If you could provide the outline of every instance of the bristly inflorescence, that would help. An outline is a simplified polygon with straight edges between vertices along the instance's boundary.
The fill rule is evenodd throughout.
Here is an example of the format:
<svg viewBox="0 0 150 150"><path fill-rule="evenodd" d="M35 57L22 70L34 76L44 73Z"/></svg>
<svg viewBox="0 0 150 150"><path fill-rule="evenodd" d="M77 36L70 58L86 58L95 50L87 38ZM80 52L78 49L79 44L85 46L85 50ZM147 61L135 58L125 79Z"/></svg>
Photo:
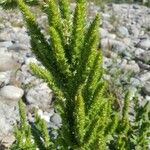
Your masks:
<svg viewBox="0 0 150 150"><path fill-rule="evenodd" d="M48 17L48 21L50 40L46 39L36 21L35 17L26 5L23 0L18 0L18 5L22 13L27 26L28 31L31 38L31 51L35 54L37 59L41 62L44 67L41 67L35 64L30 64L30 67L35 74L46 82L53 91L56 98L55 105L62 118L62 126L58 130L59 136L55 139L51 139L48 133L45 122L36 115L35 116L35 125L29 129L29 139L34 142L29 143L34 147L32 150L37 147L41 150L58 149L67 150L104 150L112 146L115 150L120 148L124 150L127 148L127 141L124 137L130 135L131 127L128 116L129 100L129 94L126 95L122 113L120 118L118 111L117 113L113 108L114 98L108 89L108 83L103 80L103 67L102 50L97 49L99 40L99 34L98 30L100 21L100 17L98 13L87 29L86 23L86 0L76 0L76 7L73 13L71 12L68 0L61 0L57 1L53 0L46 1L46 10L44 11ZM30 125L24 125L24 114L21 110L21 122L26 128ZM23 109L20 104L20 109L23 110ZM28 132L27 128L24 132ZM20 149L19 145L17 145Z"/></svg>
<svg viewBox="0 0 150 150"><path fill-rule="evenodd" d="M107 118L106 111L110 109L109 104L110 99L107 99L108 96L104 94L106 89L106 84L105 86L102 80L102 51L97 49L99 39L99 35L98 31L100 18L98 13L88 29L86 26L86 0L76 0L76 7L72 18L72 16L68 0L63 0L58 3L54 0L50 0L47 4L47 8L46 12L48 16L49 30L50 37L50 41L46 40L39 27L33 14L29 10L22 0L19 0L19 7L22 13L27 24L28 30L31 37L31 44L33 53L35 54L39 61L41 61L45 69L39 67L34 64L30 65L35 74L42 78L47 82L54 92L57 99L56 106L57 107L61 108L62 116L64 118L62 127L59 142L64 143L70 147L83 149L89 146L98 140L97 138L103 138L104 130L104 124L100 123L104 118L106 125L109 119ZM69 141L64 137L65 133L69 137L70 137ZM101 137L99 137L98 132L101 128ZM86 137L90 134L90 139L86 141Z"/></svg>

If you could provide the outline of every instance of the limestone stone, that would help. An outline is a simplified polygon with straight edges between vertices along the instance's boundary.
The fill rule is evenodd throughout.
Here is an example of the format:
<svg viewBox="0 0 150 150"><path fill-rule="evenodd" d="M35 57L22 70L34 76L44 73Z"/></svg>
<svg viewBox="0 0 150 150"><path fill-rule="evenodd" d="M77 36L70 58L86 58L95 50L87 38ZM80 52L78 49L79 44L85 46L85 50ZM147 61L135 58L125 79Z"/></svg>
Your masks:
<svg viewBox="0 0 150 150"><path fill-rule="evenodd" d="M0 89L0 96L1 96L7 99L14 100L18 100L23 96L24 92L22 89L11 85L7 85L9 86L4 86L4 87Z"/></svg>

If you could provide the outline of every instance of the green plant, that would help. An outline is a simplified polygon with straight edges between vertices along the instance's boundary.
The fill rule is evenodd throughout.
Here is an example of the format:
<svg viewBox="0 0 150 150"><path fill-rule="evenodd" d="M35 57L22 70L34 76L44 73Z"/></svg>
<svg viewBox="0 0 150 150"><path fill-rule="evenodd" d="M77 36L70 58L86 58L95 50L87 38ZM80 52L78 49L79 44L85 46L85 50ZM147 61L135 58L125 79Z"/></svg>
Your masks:
<svg viewBox="0 0 150 150"><path fill-rule="evenodd" d="M135 104L131 105L128 95L128 93L125 97L125 99L122 112L122 119L120 120L119 121L116 133L116 136L114 133L114 137L113 139L110 143L109 148L111 150L132 150L130 149L137 150L148 150L149 148L150 129L150 103L148 102L146 102L143 106L139 103L139 99L137 95L133 99L133 103ZM134 108L131 108L135 111L131 113L128 109L132 106ZM129 118L133 117L132 118L132 119Z"/></svg>
<svg viewBox="0 0 150 150"><path fill-rule="evenodd" d="M150 7L150 0L142 0L142 4L148 7Z"/></svg>
<svg viewBox="0 0 150 150"><path fill-rule="evenodd" d="M17 140L16 141L10 148L12 150L37 150L35 149L40 148L40 150L44 150L50 148L52 148L52 144L49 136L47 127L45 121L38 116L36 110L35 113L35 124L36 125L32 126L27 123L26 112L24 104L22 100L20 100L19 103L19 108L20 120L20 124L16 127L15 128L14 133Z"/></svg>
<svg viewBox="0 0 150 150"><path fill-rule="evenodd" d="M17 5L17 1L15 0L1 0L0 2L0 6L1 6L5 9L11 8L15 8Z"/></svg>
<svg viewBox="0 0 150 150"><path fill-rule="evenodd" d="M90 149L103 150L110 148L108 147L115 146L112 144L116 142L115 149L126 149L128 141L123 138L129 135L130 128L133 129L128 117L129 99L129 93L126 94L123 110L120 118L118 111L117 113L113 108L115 100L113 96L108 90L108 83L103 78L102 55L101 50L97 49L99 36L97 31L99 27L100 18L98 14L88 28L86 26L86 4L85 0L76 0L76 7L72 20L72 15L70 9L68 0L60 0L58 6L55 0L50 0L47 4L46 12L48 16L49 29L50 39L47 40L42 33L38 25L34 16L22 0L18 0L18 4L26 22L29 34L31 38L31 43L32 51L45 68L39 66L35 64L30 64L30 67L37 76L45 80L53 91L56 99L55 102L55 107L62 117L62 125L60 129L58 129L59 136L55 139L54 139L49 136L46 124L36 113L35 118L35 123L30 125L26 122L24 110L22 102L19 103L20 109L21 124L16 129L16 143L12 146L16 149L29 149L33 150L37 148L41 150L58 149L67 150L92 150ZM146 131L149 129L146 126Z"/></svg>
<svg viewBox="0 0 150 150"><path fill-rule="evenodd" d="M17 0L1 0L0 2L0 6L1 6L5 9L13 9L17 7ZM24 0L25 3L29 5L37 5L39 1L40 0Z"/></svg>
<svg viewBox="0 0 150 150"><path fill-rule="evenodd" d="M14 145L13 144L11 148L12 150L23 149L30 149L35 148L35 144L33 142L32 144L31 135L31 129L29 125L27 124L26 115L25 107L23 102L21 101L19 101L19 107L20 121L20 125L16 127L15 126L15 131L14 133L17 140L15 144Z"/></svg>

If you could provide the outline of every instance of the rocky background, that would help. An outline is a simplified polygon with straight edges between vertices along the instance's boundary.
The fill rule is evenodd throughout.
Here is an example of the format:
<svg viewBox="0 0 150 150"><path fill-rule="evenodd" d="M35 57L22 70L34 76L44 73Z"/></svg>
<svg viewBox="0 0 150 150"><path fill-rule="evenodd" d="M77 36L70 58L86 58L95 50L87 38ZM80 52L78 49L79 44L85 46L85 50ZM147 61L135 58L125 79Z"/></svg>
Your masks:
<svg viewBox="0 0 150 150"><path fill-rule="evenodd" d="M104 67L106 71L104 78L110 82L112 91L116 96L120 105L123 98L123 94L126 89L130 90L133 96L136 94L143 105L148 99L150 102L150 8L143 6L132 4L134 5L122 4L110 4L102 8L95 6L92 2L89 5L89 22L97 12L100 12L102 16L101 25L99 31L101 38L99 47L103 50L104 56ZM0 149L3 149L2 145L8 146L15 140L12 134L13 126L19 118L17 101L22 98L27 106L27 114L29 122L34 120L33 114L33 107L38 108L39 115L46 120L49 128L57 128L61 126L61 119L59 115L53 107L53 93L42 80L35 77L29 67L29 63L32 62L40 64L31 52L30 49L29 37L27 31L23 22L21 13L17 10L2 10L0 7ZM38 10L38 21L44 32L47 29L45 25L47 19L46 15L42 13ZM75 6L73 2L71 6L73 10ZM35 13L37 8L32 8Z"/></svg>

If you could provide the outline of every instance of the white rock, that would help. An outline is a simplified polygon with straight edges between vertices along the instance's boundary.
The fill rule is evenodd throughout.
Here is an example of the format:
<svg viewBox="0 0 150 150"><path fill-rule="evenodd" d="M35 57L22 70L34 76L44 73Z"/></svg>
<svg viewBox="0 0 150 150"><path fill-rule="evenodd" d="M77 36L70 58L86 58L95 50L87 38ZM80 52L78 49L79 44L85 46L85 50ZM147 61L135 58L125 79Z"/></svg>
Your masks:
<svg viewBox="0 0 150 150"><path fill-rule="evenodd" d="M140 40L139 47L146 50L150 49L150 39L146 39L141 41Z"/></svg>
<svg viewBox="0 0 150 150"><path fill-rule="evenodd" d="M110 33L106 36L110 39L115 39L116 38L116 34L110 34Z"/></svg>
<svg viewBox="0 0 150 150"><path fill-rule="evenodd" d="M56 126L60 126L62 122L62 120L59 114L55 113L50 119L50 121L54 123Z"/></svg>
<svg viewBox="0 0 150 150"><path fill-rule="evenodd" d="M48 111L50 118L54 113L54 108L50 108Z"/></svg>
<svg viewBox="0 0 150 150"><path fill-rule="evenodd" d="M4 42L0 42L0 47L3 47L7 48L12 45L12 42L10 41L6 41Z"/></svg>
<svg viewBox="0 0 150 150"><path fill-rule="evenodd" d="M150 96L146 95L145 99L148 101L150 101Z"/></svg>
<svg viewBox="0 0 150 150"><path fill-rule="evenodd" d="M50 106L52 99L52 92L49 88L46 83L42 83L38 85L33 87L30 89L29 90L26 95L26 101L30 104L34 104L45 109L46 109Z"/></svg>
<svg viewBox="0 0 150 150"><path fill-rule="evenodd" d="M22 51L20 50L25 50L23 51L28 50L29 47L23 44L14 44L10 46L9 45L8 50L13 50L17 52Z"/></svg>
<svg viewBox="0 0 150 150"><path fill-rule="evenodd" d="M126 64L122 64L121 67L125 72L127 71L128 72L139 73L140 71L140 69L138 65L135 61L130 61L130 62Z"/></svg>
<svg viewBox="0 0 150 150"><path fill-rule="evenodd" d="M146 52L140 54L139 59L140 59L146 63L150 64L150 51L146 51Z"/></svg>
<svg viewBox="0 0 150 150"><path fill-rule="evenodd" d="M50 117L49 113L44 112L40 109L38 109L38 113L37 111L38 115L42 118L40 119L44 119L46 122L50 122Z"/></svg>
<svg viewBox="0 0 150 150"><path fill-rule="evenodd" d="M122 26L121 25L118 29L118 32L119 36L124 37L128 37L129 35L128 29L126 27Z"/></svg>
<svg viewBox="0 0 150 150"><path fill-rule="evenodd" d="M28 56L25 60L26 65L30 65L28 64L33 63L37 64L38 62L36 58L29 57L28 59Z"/></svg>
<svg viewBox="0 0 150 150"><path fill-rule="evenodd" d="M107 13L103 13L102 16L104 18L108 20L109 19L111 15Z"/></svg>
<svg viewBox="0 0 150 150"><path fill-rule="evenodd" d="M6 28L4 27L6 26L2 23L0 23L0 29Z"/></svg>
<svg viewBox="0 0 150 150"><path fill-rule="evenodd" d="M138 60L138 64L140 67L141 68L144 70L150 70L150 64L149 66L147 62L147 65L145 62L139 61Z"/></svg>
<svg viewBox="0 0 150 150"><path fill-rule="evenodd" d="M139 78L142 82L143 83L144 83L150 79L150 72L148 71L149 72L145 72L140 75Z"/></svg>
<svg viewBox="0 0 150 150"><path fill-rule="evenodd" d="M18 63L17 62L12 56L10 53L4 53L0 55L0 72L2 72L15 69L18 67Z"/></svg>
<svg viewBox="0 0 150 150"><path fill-rule="evenodd" d="M104 50L107 49L113 50L113 51L117 52L122 53L127 50L127 47L123 42L111 39L107 38L105 38L101 40L101 45Z"/></svg>
<svg viewBox="0 0 150 150"><path fill-rule="evenodd" d="M122 42L129 46L133 45L132 44L132 40L131 39L127 37L128 38L124 38L123 37Z"/></svg>
<svg viewBox="0 0 150 150"><path fill-rule="evenodd" d="M48 115L43 115L42 118L43 119L47 122L49 123L50 121L50 116Z"/></svg>
<svg viewBox="0 0 150 150"><path fill-rule="evenodd" d="M129 91L130 89L130 100L131 100L135 97L137 90L138 89L134 87L130 87Z"/></svg>
<svg viewBox="0 0 150 150"><path fill-rule="evenodd" d="M134 26L132 26L131 29L131 33L132 33L134 37L138 38L139 34L140 34L140 30Z"/></svg>
<svg viewBox="0 0 150 150"><path fill-rule="evenodd" d="M14 86L8 85L9 86L4 86L4 87L0 89L0 96L5 97L3 98L14 100L18 100L23 96L24 92L22 89Z"/></svg>
<svg viewBox="0 0 150 150"><path fill-rule="evenodd" d="M100 28L100 37L102 38L106 38L108 34L108 31L102 28Z"/></svg>
<svg viewBox="0 0 150 150"><path fill-rule="evenodd" d="M127 65L127 60L126 59L122 59L120 63L120 67L122 68Z"/></svg>
<svg viewBox="0 0 150 150"><path fill-rule="evenodd" d="M43 111L40 109L39 108L37 112L40 117L43 116Z"/></svg>
<svg viewBox="0 0 150 150"><path fill-rule="evenodd" d="M112 59L106 57L105 56L103 60L104 62L104 66L109 67L112 65Z"/></svg>
<svg viewBox="0 0 150 150"><path fill-rule="evenodd" d="M146 51L140 48L137 48L135 51L134 56L135 54L135 57L139 58L141 54L145 52Z"/></svg>
<svg viewBox="0 0 150 150"><path fill-rule="evenodd" d="M148 82L144 85L143 89L144 93L150 96L150 82Z"/></svg>
<svg viewBox="0 0 150 150"><path fill-rule="evenodd" d="M17 42L18 40L18 43L23 43L21 44L28 46L24 48L30 47L29 46L29 37L27 33L25 28L21 28L21 30L19 27L19 30L15 32L16 37L15 38Z"/></svg>
<svg viewBox="0 0 150 150"><path fill-rule="evenodd" d="M18 105L16 101L15 107L13 104L12 106L10 102L8 106L6 103L6 100L2 98L0 100L0 141L3 141L7 143L4 145L11 145L14 141L15 140L13 134L13 126L19 118Z"/></svg>
<svg viewBox="0 0 150 150"><path fill-rule="evenodd" d="M141 85L141 83L139 79L135 78L131 78L130 80L130 84L135 87L137 87Z"/></svg>
<svg viewBox="0 0 150 150"><path fill-rule="evenodd" d="M9 83L10 81L11 76L11 72L9 71L5 71L7 72L0 72L0 85L3 84L5 85Z"/></svg>
<svg viewBox="0 0 150 150"><path fill-rule="evenodd" d="M0 47L0 56L1 54L4 55L2 54L7 53L7 48L5 47Z"/></svg>

